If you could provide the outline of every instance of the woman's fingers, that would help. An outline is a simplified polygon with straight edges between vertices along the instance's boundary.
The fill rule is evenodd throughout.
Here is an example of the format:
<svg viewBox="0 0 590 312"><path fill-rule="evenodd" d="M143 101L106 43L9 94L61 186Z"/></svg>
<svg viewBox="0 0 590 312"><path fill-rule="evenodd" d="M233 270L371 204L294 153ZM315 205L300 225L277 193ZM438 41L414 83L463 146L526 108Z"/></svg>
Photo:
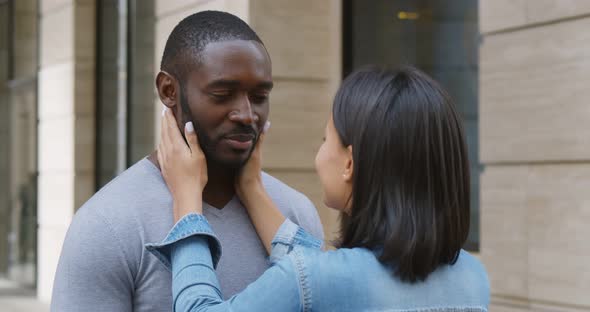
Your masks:
<svg viewBox="0 0 590 312"><path fill-rule="evenodd" d="M192 122L187 122L185 125L184 131L186 140L191 151L193 153L197 152L200 148L197 135L195 131L194 126Z"/></svg>
<svg viewBox="0 0 590 312"><path fill-rule="evenodd" d="M157 157L158 163L160 167L160 169L164 174L165 164L165 159L164 154L165 156L165 151L162 143L160 143L159 145L158 143L157 153Z"/></svg>
<svg viewBox="0 0 590 312"><path fill-rule="evenodd" d="M261 153L262 145L266 135L265 133L261 133L259 136L257 143L254 150L252 154L252 156L258 158L256 159L259 163L260 161L261 157ZM259 165L261 164L257 164Z"/></svg>
<svg viewBox="0 0 590 312"><path fill-rule="evenodd" d="M191 152L191 157L198 165L200 173L199 179L200 183L203 187L206 185L208 180L206 159L203 152L199 144L197 134L194 128L194 124L191 122L187 122L185 125L185 129L184 131L186 140Z"/></svg>
<svg viewBox="0 0 590 312"><path fill-rule="evenodd" d="M270 128L271 123L269 122L271 121L266 121L266 122L261 133L260 134L253 154L257 153L260 154L261 152L262 145L266 135Z"/></svg>
<svg viewBox="0 0 590 312"><path fill-rule="evenodd" d="M179 130L174 116L171 110L167 109L164 113L164 118L166 127L165 128L167 137L169 141L168 142L174 146L179 148L186 145Z"/></svg>
<svg viewBox="0 0 590 312"><path fill-rule="evenodd" d="M165 106L162 112L161 124L160 135L160 147L163 148L167 145L168 142L167 141L168 136L167 131L167 124L165 116L168 109Z"/></svg>
<svg viewBox="0 0 590 312"><path fill-rule="evenodd" d="M258 143L257 141L256 149L260 149L262 145L266 135L266 133L261 133L259 136Z"/></svg>
<svg viewBox="0 0 590 312"><path fill-rule="evenodd" d="M157 157L158 163L162 164L163 159L162 158L162 145L163 144L159 143L156 151L157 153Z"/></svg>
<svg viewBox="0 0 590 312"><path fill-rule="evenodd" d="M269 120L267 120L263 128L262 134L263 133L265 133L270 129L271 123Z"/></svg>

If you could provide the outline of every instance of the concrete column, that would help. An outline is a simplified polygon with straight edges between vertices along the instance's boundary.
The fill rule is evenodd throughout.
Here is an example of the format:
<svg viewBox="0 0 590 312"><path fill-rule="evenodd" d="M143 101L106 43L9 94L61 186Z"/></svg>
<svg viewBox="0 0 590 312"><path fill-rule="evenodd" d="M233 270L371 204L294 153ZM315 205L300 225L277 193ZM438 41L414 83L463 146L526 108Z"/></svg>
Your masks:
<svg viewBox="0 0 590 312"><path fill-rule="evenodd" d="M54 275L65 234L75 210L94 193L95 115L95 19L96 13L94 0L41 0L40 29L40 66L38 82L39 106L39 146L38 215L39 221L38 244L39 265L38 270L38 295L41 300L50 301Z"/></svg>

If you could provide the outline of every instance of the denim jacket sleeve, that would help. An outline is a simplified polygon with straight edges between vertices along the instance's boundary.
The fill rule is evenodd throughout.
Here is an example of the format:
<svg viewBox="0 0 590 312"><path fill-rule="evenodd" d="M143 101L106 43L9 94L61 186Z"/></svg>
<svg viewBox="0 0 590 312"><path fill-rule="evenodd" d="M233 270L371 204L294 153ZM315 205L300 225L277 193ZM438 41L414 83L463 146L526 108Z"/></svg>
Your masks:
<svg viewBox="0 0 590 312"><path fill-rule="evenodd" d="M203 215L197 214L190 214L187 215L177 222L167 235L165 239L160 243L155 244L151 243L145 245L146 249L149 251L161 261L168 270L171 270L171 262L172 252L177 243L186 238L193 236L199 236L209 244L209 250L206 254L211 258L213 268L216 268L218 262L221 255L221 244L213 232L207 220Z"/></svg>
<svg viewBox="0 0 590 312"><path fill-rule="evenodd" d="M186 216L177 223L162 243L145 245L147 249L157 257L167 268L171 269L173 278L172 285L174 311L262 311L270 309L281 311L304 311L309 304L309 292L301 286L306 279L301 256L296 252L291 253L297 245L313 248L321 248L321 241L308 234L288 219L282 224L273 241L273 248L271 254L272 267L265 272L257 281L249 285L245 290L226 301L223 301L218 280L215 272L215 268L221 254L221 246L203 215L191 214ZM290 257L285 256L292 253Z"/></svg>
<svg viewBox="0 0 590 312"><path fill-rule="evenodd" d="M287 218L279 228L273 239L270 257L271 264L277 263L280 260L286 255L293 251L294 247L299 246L315 249L322 249L322 241L319 239L313 236Z"/></svg>

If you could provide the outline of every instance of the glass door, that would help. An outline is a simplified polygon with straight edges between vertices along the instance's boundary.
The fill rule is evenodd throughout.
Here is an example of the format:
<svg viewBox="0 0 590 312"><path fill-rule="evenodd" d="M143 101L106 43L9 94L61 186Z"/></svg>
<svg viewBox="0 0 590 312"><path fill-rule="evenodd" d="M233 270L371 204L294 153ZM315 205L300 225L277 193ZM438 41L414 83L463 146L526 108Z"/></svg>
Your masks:
<svg viewBox="0 0 590 312"><path fill-rule="evenodd" d="M423 70L443 85L451 95L463 117L471 165L471 225L469 238L465 247L471 250L477 250L479 245L479 177L482 167L479 162L478 147L478 68L479 56L478 1L468 0L375 0L371 1L359 0L343 0L343 69L346 74L366 64L374 64L396 66L408 64Z"/></svg>
<svg viewBox="0 0 590 312"><path fill-rule="evenodd" d="M0 125L0 134L2 150L0 154L0 216L0 274L25 286L35 287L36 279L37 243L37 128L38 121L37 112L37 98L38 44L37 27L38 17L36 0L24 0L14 1L0 1Z"/></svg>

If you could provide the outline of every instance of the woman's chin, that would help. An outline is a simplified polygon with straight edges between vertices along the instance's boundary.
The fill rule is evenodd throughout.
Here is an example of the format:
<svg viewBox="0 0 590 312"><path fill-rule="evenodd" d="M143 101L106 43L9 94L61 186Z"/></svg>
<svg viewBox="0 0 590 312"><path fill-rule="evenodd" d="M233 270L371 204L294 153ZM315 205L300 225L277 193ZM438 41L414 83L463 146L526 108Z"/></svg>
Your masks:
<svg viewBox="0 0 590 312"><path fill-rule="evenodd" d="M333 205L335 204L331 201L327 200L327 199L324 195L323 200L323 202L326 207L332 209L330 210L335 210L341 212L344 210L341 206L340 208L339 205Z"/></svg>

